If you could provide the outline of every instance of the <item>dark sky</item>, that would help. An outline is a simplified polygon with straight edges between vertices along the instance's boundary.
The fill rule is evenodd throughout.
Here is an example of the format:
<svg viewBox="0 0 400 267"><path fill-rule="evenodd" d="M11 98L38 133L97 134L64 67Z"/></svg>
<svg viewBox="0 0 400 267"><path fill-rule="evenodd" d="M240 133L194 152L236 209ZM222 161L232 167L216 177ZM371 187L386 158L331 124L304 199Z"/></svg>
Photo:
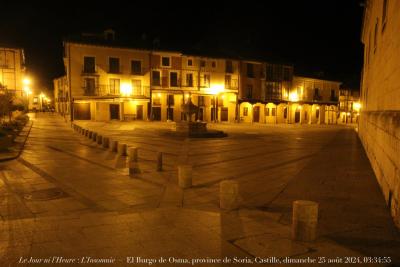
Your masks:
<svg viewBox="0 0 400 267"><path fill-rule="evenodd" d="M101 1L87 1L73 2L55 1L41 5L32 3L36 1L2 4L2 9L10 12L2 12L0 19L0 42L25 48L28 70L41 85L50 85L52 79L63 74L62 49L62 37L82 32L99 31L111 27L116 30L117 34L133 40L139 38L145 33L148 39L159 38L163 44L180 47L236 51L238 54L269 55L293 63L297 73L313 75L318 72L323 72L329 78L339 79L354 86L358 86L362 62L362 47L360 40L362 13L361 0L314 1L310 0L297 1L293 0L267 1L215 1L147 1L143 4L133 1L111 1L104 5Z"/></svg>

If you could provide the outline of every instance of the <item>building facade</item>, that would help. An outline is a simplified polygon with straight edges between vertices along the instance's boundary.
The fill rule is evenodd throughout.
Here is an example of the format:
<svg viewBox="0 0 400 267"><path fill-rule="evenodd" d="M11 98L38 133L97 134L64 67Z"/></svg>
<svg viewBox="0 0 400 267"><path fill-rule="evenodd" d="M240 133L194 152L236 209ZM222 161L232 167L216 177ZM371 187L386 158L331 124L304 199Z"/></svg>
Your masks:
<svg viewBox="0 0 400 267"><path fill-rule="evenodd" d="M27 105L29 100L29 93L24 89L25 67L25 61L24 50L20 48L0 47L0 90L6 90L14 96L14 103L16 104Z"/></svg>
<svg viewBox="0 0 400 267"><path fill-rule="evenodd" d="M245 82L249 79L243 81L241 93L240 106L240 120L247 122L254 122L274 124L279 123L314 124L336 124L338 115L339 94L340 82L311 78L307 77L293 76L293 67L287 65L271 64L265 63L259 66L261 70L260 81L254 87Z"/></svg>
<svg viewBox="0 0 400 267"><path fill-rule="evenodd" d="M114 41L114 33L110 31L97 37L96 42L79 39L64 41L64 61L66 76L54 80L56 109L59 113L68 114L73 119L86 119L102 121L113 120L141 120L164 121L196 120L210 122L279 123L337 123L339 82L294 76L292 65L240 59L236 58L213 57L176 51L166 51L118 46ZM183 112L183 104L192 103L196 110L191 118L186 118Z"/></svg>
<svg viewBox="0 0 400 267"><path fill-rule="evenodd" d="M360 101L360 95L359 91L348 89L342 88L341 90L340 88L339 99L339 111L340 117L337 123L346 124L358 123L359 114L361 106Z"/></svg>
<svg viewBox="0 0 400 267"><path fill-rule="evenodd" d="M400 128L400 11L400 0L367 0L365 4L362 34L362 42L364 46L364 63L362 75L361 110L359 121L359 135L375 173L389 208L396 224L400 227Z"/></svg>

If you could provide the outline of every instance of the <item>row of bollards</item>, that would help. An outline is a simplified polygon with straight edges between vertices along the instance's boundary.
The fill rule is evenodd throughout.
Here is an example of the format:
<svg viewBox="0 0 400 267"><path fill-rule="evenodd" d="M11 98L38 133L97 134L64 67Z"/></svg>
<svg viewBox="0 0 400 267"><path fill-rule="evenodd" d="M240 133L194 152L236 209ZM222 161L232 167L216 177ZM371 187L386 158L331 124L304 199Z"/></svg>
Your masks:
<svg viewBox="0 0 400 267"><path fill-rule="evenodd" d="M292 219L292 239L300 241L310 242L315 240L317 236L318 214L318 203L312 201L302 200L297 200L293 202ZM125 144L101 135L97 133L73 124L73 129L79 133L90 139L109 151L118 153L116 154L122 157L127 156L126 166L128 167L130 177L141 173L138 163L138 147L129 147ZM225 180L220 182L219 187L219 200L220 208L224 210L230 211L238 209L240 200L239 187L239 182L232 180ZM178 184L182 189L186 189L192 187L192 172L193 170L192 165L178 165ZM163 152L157 152L157 158L156 171L163 171Z"/></svg>

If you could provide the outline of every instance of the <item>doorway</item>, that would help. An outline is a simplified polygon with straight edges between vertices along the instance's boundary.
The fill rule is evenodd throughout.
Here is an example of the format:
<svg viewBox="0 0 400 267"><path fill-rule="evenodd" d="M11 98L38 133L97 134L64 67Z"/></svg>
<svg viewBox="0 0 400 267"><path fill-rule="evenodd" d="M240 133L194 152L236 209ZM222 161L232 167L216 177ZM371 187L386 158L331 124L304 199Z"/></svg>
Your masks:
<svg viewBox="0 0 400 267"><path fill-rule="evenodd" d="M116 119L114 120L119 120L120 118L119 111L120 113L120 108L119 104L110 104L109 108L110 112L110 119L112 120Z"/></svg>
<svg viewBox="0 0 400 267"><path fill-rule="evenodd" d="M221 121L225 121L224 122L228 121L228 108L226 107L222 107L221 110Z"/></svg>
<svg viewBox="0 0 400 267"><path fill-rule="evenodd" d="M260 118L260 108L261 107L257 106L253 108L253 122L259 122Z"/></svg>
<svg viewBox="0 0 400 267"><path fill-rule="evenodd" d="M156 121L161 121L161 107L153 107L152 110L153 116L153 120Z"/></svg>
<svg viewBox="0 0 400 267"><path fill-rule="evenodd" d="M137 105L136 108L136 119L139 120L143 120L143 105Z"/></svg>
<svg viewBox="0 0 400 267"><path fill-rule="evenodd" d="M298 108L295 113L295 123L299 123L300 121L300 111Z"/></svg>

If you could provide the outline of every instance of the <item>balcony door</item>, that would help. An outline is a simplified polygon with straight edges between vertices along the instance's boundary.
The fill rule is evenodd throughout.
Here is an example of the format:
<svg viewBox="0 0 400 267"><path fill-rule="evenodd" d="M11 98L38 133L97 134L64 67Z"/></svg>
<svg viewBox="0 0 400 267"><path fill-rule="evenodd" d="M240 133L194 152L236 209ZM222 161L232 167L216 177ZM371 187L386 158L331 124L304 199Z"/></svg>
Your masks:
<svg viewBox="0 0 400 267"><path fill-rule="evenodd" d="M85 88L84 88L85 90L84 95L91 96L95 95L95 79L93 78L85 78Z"/></svg>

